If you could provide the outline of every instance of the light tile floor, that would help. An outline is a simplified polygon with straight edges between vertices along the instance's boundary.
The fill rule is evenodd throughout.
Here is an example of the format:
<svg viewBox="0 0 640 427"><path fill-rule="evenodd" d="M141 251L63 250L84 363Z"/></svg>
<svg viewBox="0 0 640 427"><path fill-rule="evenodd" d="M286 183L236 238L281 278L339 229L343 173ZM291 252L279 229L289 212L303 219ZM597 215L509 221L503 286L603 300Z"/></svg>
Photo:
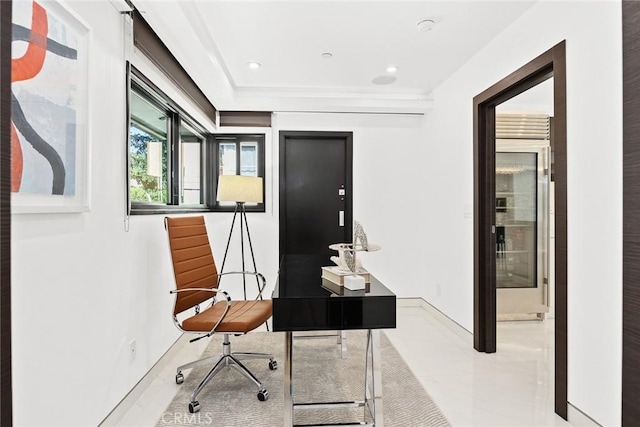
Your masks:
<svg viewBox="0 0 640 427"><path fill-rule="evenodd" d="M473 350L471 335L440 320L429 311L421 307L399 306L397 313L397 329L385 331L406 362L453 426L536 426L566 426L571 425L553 413L553 320L500 322L498 326L498 351L493 354L482 354ZM120 426L153 426L161 416L177 389L174 380L175 366L195 358L194 353L202 350L186 343L184 349L179 349L147 389L116 424Z"/></svg>
<svg viewBox="0 0 640 427"><path fill-rule="evenodd" d="M553 320L500 322L497 329L498 343L497 352L492 354L479 353L474 350L471 334L450 328L425 309L417 307L403 307L398 310L397 329L385 332L412 370L453 426L566 426L571 425L553 412Z"/></svg>

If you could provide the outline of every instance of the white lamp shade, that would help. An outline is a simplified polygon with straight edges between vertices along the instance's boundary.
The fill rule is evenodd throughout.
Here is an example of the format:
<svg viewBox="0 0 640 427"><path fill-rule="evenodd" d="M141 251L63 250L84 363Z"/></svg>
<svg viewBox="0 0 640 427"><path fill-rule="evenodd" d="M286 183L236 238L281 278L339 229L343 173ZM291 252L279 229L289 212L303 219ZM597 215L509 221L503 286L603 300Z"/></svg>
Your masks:
<svg viewBox="0 0 640 427"><path fill-rule="evenodd" d="M218 178L217 197L217 201L225 201L242 202L259 203L263 203L263 188L262 183L263 179L260 177L256 177L236 175L220 175Z"/></svg>

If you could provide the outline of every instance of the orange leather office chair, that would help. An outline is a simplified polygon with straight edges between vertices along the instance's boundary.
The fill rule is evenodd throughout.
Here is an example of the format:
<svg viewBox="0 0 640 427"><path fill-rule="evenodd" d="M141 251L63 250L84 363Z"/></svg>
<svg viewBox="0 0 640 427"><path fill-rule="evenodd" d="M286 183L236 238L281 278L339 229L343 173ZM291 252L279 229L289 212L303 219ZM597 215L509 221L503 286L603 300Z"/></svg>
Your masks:
<svg viewBox="0 0 640 427"><path fill-rule="evenodd" d="M220 355L192 362L177 368L176 383L180 384L184 381L183 370L213 363L213 366L191 395L189 409L191 413L199 412L200 406L197 396L206 384L224 367L231 367L236 369L257 386L258 390L257 396L260 401L268 400L268 393L257 379L239 360L264 358L269 359L269 369L276 369L277 365L272 354L260 353L232 353L228 336L245 334L255 329L264 323L271 317L272 305L270 300L262 300L261 294L265 285L264 277L259 273L244 272L218 273L210 245L203 216L189 217L165 218L165 227L168 233L176 287L171 293L175 294L175 301L173 313L174 322L179 329L185 332L200 334L200 336L191 340L191 342L220 333L224 334L223 350ZM255 275L260 279L259 294L255 300L233 300L228 292L218 288L221 277L229 274L248 274ZM201 304L207 305L201 309Z"/></svg>

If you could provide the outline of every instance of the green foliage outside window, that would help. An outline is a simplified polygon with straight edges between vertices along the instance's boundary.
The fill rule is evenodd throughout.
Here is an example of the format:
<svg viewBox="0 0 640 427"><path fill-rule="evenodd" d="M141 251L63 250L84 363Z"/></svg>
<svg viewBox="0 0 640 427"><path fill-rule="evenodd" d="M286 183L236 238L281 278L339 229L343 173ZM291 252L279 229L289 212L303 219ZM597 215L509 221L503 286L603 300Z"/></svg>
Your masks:
<svg viewBox="0 0 640 427"><path fill-rule="evenodd" d="M149 175L148 163L149 143L153 143L156 139L132 125L130 135L130 198L131 202L155 203L167 203L167 164L166 160L167 156L167 143L162 143L162 176Z"/></svg>

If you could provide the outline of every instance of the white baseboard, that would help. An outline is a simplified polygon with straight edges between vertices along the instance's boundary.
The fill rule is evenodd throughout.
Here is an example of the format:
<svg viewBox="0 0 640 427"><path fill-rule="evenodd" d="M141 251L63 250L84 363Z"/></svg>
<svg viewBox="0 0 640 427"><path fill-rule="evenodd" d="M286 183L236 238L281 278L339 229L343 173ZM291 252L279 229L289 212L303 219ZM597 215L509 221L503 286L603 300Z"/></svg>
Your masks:
<svg viewBox="0 0 640 427"><path fill-rule="evenodd" d="M569 423L576 427L602 427L602 426L586 414L576 407L569 403L568 404L568 419Z"/></svg>
<svg viewBox="0 0 640 427"><path fill-rule="evenodd" d="M422 304L424 300L421 298L415 297L412 297L408 298L398 298L396 299L397 305L397 307L422 307Z"/></svg>
<svg viewBox="0 0 640 427"><path fill-rule="evenodd" d="M463 339L473 343L473 337L472 333L459 324L422 298L418 297L414 297L410 298L397 298L397 307L419 307L424 309L454 333Z"/></svg>
<svg viewBox="0 0 640 427"><path fill-rule="evenodd" d="M120 402L99 425L106 427L118 426L120 421L124 416L135 404L140 397L151 384L161 371L166 368L167 364L185 347L191 337L186 334L182 334L157 362Z"/></svg>

